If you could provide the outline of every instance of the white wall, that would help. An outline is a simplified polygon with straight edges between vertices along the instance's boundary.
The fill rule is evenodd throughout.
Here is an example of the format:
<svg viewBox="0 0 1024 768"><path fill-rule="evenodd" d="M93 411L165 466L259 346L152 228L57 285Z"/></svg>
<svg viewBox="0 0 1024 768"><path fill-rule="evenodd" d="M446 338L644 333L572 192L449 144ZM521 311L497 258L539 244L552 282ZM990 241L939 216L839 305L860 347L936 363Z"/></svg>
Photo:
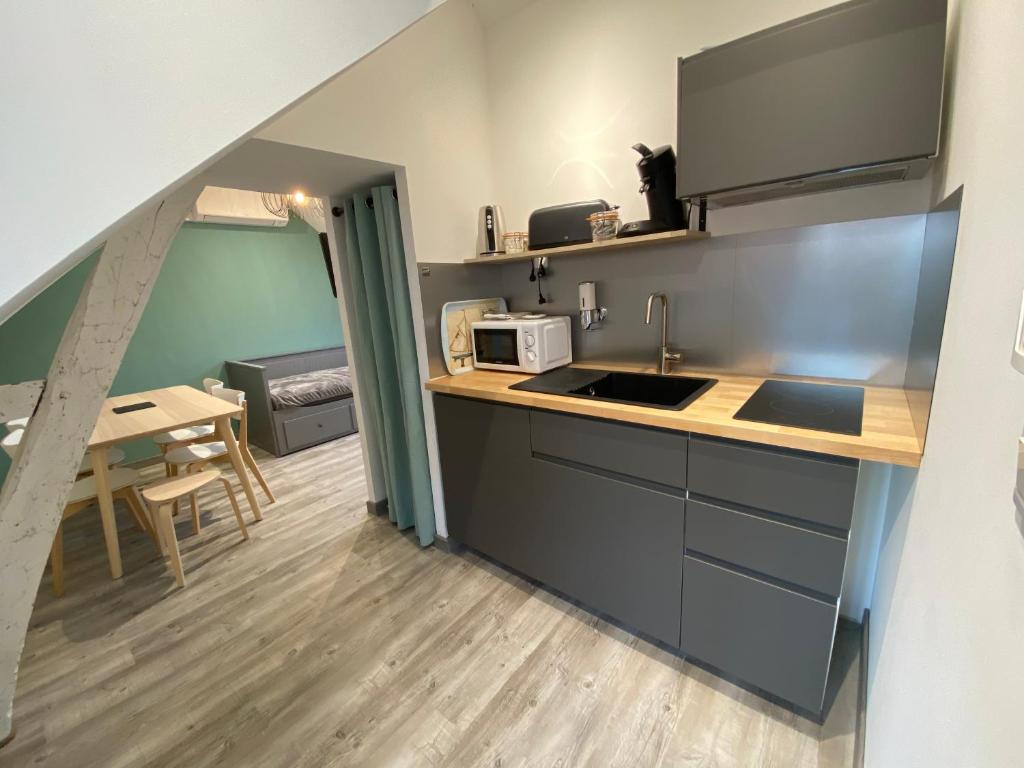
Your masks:
<svg viewBox="0 0 1024 768"><path fill-rule="evenodd" d="M963 0L960 36L953 41L953 80L942 157L934 179L802 198L712 214L711 229L718 233L923 210L965 183L963 218L927 453L921 471L895 470L889 486L889 515L878 534L881 544L873 603L867 738L868 768L927 766L1008 766L1021 764L1019 727L1024 708L1024 543L1015 524L1011 496L1016 468L1016 441L1024 423L1024 380L1009 367L1009 353L1024 281L1019 228L1024 167L1019 145L1024 117L1018 82L1024 67L1024 5L986 0ZM497 202L504 205L510 227L524 226L529 211L542 205L600 196L622 205L625 219L644 217L630 145L674 143L675 57L831 4L832 0L696 3L665 0L623 4L609 0L536 0L487 30L487 53Z"/></svg>
<svg viewBox="0 0 1024 768"><path fill-rule="evenodd" d="M474 254L477 208L491 199L492 187L483 42L477 15L466 0L450 0L443 7L366 58L261 131L260 137L406 166L413 240L406 243L419 261L458 262Z"/></svg>
<svg viewBox="0 0 1024 768"><path fill-rule="evenodd" d="M1018 186L1024 171L1018 144L1024 110L1013 94L1024 63L1023 11L987 0L964 3L942 165L936 179L752 206L711 220L717 232L918 211L948 192L966 183L965 206L927 455L921 471L893 471L873 604L867 755L870 768L923 765L1006 766L1019 764L1017 725L1024 708L1024 640L1024 544L1014 524L1011 499L1017 437L1024 421L1024 381L1009 369L1009 348L1024 276L1016 220L1024 206ZM407 165L416 254L423 261L459 261L473 242L475 207L491 196L505 207L510 227L524 226L530 210L543 205L599 195L621 204L626 218L643 217L630 144L674 142L674 58L832 3L826 0L619 3L608 0L536 0L500 17L500 26L488 26L483 48L464 0L451 3L270 127L264 136Z"/></svg>
<svg viewBox="0 0 1024 768"><path fill-rule="evenodd" d="M1008 363L1024 282L1019 223L1023 202L1024 160L1019 149L1024 116L1019 84L1024 67L1024 5L990 0L961 0L951 19L952 82L945 159L936 194L941 197L964 183L964 203L947 318L926 452L920 473L894 472L872 612L871 655L866 754L869 768L932 766L979 766L1001 768L1022 765L1021 727L1024 710L1024 541L1015 524L1012 497L1016 468L1016 445L1024 420L1024 380Z"/></svg>
<svg viewBox="0 0 1024 768"><path fill-rule="evenodd" d="M477 208L491 199L492 183L483 41L478 16L467 0L449 0L444 6L379 49L261 131L262 138L379 160L401 166L395 174L402 214L403 236L410 265L410 290L422 381L428 378L426 345L438 342L425 337L416 262L460 262L474 254ZM432 398L424 391L423 406L438 536L447 537Z"/></svg>
<svg viewBox="0 0 1024 768"><path fill-rule="evenodd" d="M261 131L260 138L374 159L404 167L396 176L400 192L408 195L406 244L412 258L422 262L459 262L473 253L478 206L491 200L505 206L509 228L525 227L529 211L542 205L601 196L622 204L626 219L645 216L631 144L675 142L675 58L829 5L831 0L789 0L769 5L749 0L707 3L655 0L626 4L605 0L494 0L478 15L471 0L453 0L298 104ZM828 194L715 213L710 225L719 233L771 228L923 211L927 206L931 181ZM446 535L430 398L424 401L439 534ZM643 25L643 35L622 33L653 17L659 23ZM422 352L430 340L417 327L417 341ZM419 308L418 282L412 281L414 310Z"/></svg>
<svg viewBox="0 0 1024 768"><path fill-rule="evenodd" d="M0 259L0 322L102 241L116 223L299 98L379 45L444 0L300 0L290 3L261 3L258 9L245 0L184 0L172 3L141 3L130 0L79 0L73 3L44 0L27 3L4 2L0 27L0 97L0 208L15 225L6 229Z"/></svg>
<svg viewBox="0 0 1024 768"><path fill-rule="evenodd" d="M717 0L646 0L626 3L615 0L537 0L487 27L487 58L497 202L504 206L508 227L525 229L529 212L546 205L600 197L621 205L623 220L646 219L646 205L638 192L637 155L630 147L639 142L654 146L676 143L676 59L832 4L837 0ZM717 234L921 212L927 207L930 182L921 181L817 195L710 213L709 226Z"/></svg>

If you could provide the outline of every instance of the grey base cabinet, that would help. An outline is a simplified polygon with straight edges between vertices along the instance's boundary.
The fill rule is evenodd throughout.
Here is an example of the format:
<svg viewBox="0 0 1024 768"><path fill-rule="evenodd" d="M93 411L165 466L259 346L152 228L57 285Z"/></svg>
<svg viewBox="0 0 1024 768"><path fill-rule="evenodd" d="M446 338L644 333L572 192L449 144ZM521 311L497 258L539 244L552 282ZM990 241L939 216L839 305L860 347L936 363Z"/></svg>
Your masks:
<svg viewBox="0 0 1024 768"><path fill-rule="evenodd" d="M436 396L434 402L449 536L531 576L547 560L546 545L539 534L545 523L533 504L529 410L451 397Z"/></svg>
<svg viewBox="0 0 1024 768"><path fill-rule="evenodd" d="M822 712L831 659L859 467L856 461L764 447L693 435L689 447L687 527L683 584L681 651L813 713Z"/></svg>
<svg viewBox="0 0 1024 768"><path fill-rule="evenodd" d="M535 458L532 470L537 490L534 503L543 522L539 532L545 556L531 575L588 606L678 648L685 499L677 496L642 487L581 469Z"/></svg>
<svg viewBox="0 0 1024 768"><path fill-rule="evenodd" d="M574 599L733 677L816 714L822 711L838 612L858 468L854 461L436 394L434 398L449 536Z"/></svg>
<svg viewBox="0 0 1024 768"><path fill-rule="evenodd" d="M620 469L632 466L633 455L574 450L571 441L574 426L599 444L623 440L642 451L646 442L664 448L665 433L578 419L556 423L556 434L547 415L525 409L445 396L434 397L449 534L457 540L587 605L674 647L678 647L685 501L682 490L660 490L632 481ZM680 486L685 468L685 435L676 434L673 454ZM557 456L555 452L610 466L593 466ZM667 479L664 461L655 464L661 480ZM534 452L535 441L551 453ZM651 465L633 471L649 473Z"/></svg>

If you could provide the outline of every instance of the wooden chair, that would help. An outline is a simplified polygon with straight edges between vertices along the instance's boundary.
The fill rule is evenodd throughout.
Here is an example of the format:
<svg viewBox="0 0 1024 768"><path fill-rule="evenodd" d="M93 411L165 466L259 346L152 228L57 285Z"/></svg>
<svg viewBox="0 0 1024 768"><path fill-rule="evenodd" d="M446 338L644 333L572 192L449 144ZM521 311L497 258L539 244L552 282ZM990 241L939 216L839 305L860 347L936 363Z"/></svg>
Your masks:
<svg viewBox="0 0 1024 768"><path fill-rule="evenodd" d="M151 438L160 451L162 456L172 449L199 441L215 439L215 424L205 424L173 430L155 435ZM207 394L212 394L215 390L225 385L221 380L207 377L203 379L203 386ZM175 475L172 465L165 462L165 477L171 477ZM174 507L174 515L179 514L179 504L176 500Z"/></svg>
<svg viewBox="0 0 1024 768"><path fill-rule="evenodd" d="M172 568L178 586L183 588L186 584L182 562L173 521L173 512L174 502L183 495L194 496L199 489L217 480L223 484L233 510L235 517L244 539L248 540L249 536L235 495L228 479L222 476L219 469L212 468L205 470L159 481L142 489L142 496L148 506L162 553L169 555Z"/></svg>
<svg viewBox="0 0 1024 768"><path fill-rule="evenodd" d="M200 442L175 447L164 454L164 460L170 468L170 476L193 472L203 469L209 463L222 460L230 461L226 444L222 441ZM242 407L238 438L239 449L245 464L254 475L270 502L275 503L276 499L248 447L247 408L244 392L220 386L212 391L213 395ZM195 496L192 495L191 502L194 533L200 533L200 524Z"/></svg>
<svg viewBox="0 0 1024 768"><path fill-rule="evenodd" d="M89 507L96 501L97 491L94 477L90 476L77 480L74 484L55 536L50 557L53 593L60 598L64 593L63 538L63 525L66 520ZM132 469L122 467L113 469L108 475L113 498L125 500L137 526L148 534L157 542L155 531L151 526L144 507L138 496L137 485L139 478L138 472Z"/></svg>
<svg viewBox="0 0 1024 768"><path fill-rule="evenodd" d="M152 439L163 455L174 448L191 443L204 438L209 438L215 434L215 426L211 424L204 424L170 431L154 435ZM203 385L206 392L211 395L218 389L225 385L221 380L210 378L203 378ZM167 477L171 476L170 465L167 465Z"/></svg>
<svg viewBox="0 0 1024 768"><path fill-rule="evenodd" d="M27 425L30 417L23 417L21 418L14 419L5 423L5 427L9 433L17 430L24 429Z"/></svg>
<svg viewBox="0 0 1024 768"><path fill-rule="evenodd" d="M13 461L20 450L20 444L24 434L24 429L19 428L10 432L0 440L0 446ZM113 467L122 464L126 457L124 451L116 447L111 447L107 449L108 466ZM77 473L78 478L93 473L91 453L85 452Z"/></svg>

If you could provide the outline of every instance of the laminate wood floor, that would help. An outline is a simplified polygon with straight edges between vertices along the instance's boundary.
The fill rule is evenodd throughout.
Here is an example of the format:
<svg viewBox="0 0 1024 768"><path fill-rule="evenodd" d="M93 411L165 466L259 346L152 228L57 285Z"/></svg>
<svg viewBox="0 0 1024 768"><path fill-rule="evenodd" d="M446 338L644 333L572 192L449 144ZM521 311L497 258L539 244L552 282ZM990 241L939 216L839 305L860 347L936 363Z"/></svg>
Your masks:
<svg viewBox="0 0 1024 768"><path fill-rule="evenodd" d="M71 521L66 537L66 597L54 599L44 576L26 645L15 704L16 739L0 752L0 766L126 767L131 766L501 766L731 766L828 767L853 765L858 666L856 628L842 631L836 702L822 727L737 687L470 553L453 555L419 545L382 518L368 516L358 436L352 436L280 459L257 456L280 501L265 507L265 521L250 525L251 541L243 544L221 491L212 488L201 496L205 529L195 538L186 513L177 524L189 587L179 591L162 560L120 509L125 575L119 583L108 580L98 514L84 513Z"/></svg>

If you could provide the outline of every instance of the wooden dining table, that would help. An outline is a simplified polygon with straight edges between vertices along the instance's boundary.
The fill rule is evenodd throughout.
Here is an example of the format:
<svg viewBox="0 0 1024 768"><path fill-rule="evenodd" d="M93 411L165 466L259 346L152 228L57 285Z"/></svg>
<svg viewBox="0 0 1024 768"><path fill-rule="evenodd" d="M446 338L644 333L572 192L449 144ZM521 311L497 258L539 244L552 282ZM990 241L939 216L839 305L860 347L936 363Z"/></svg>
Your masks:
<svg viewBox="0 0 1024 768"><path fill-rule="evenodd" d="M255 520L262 520L262 513L231 426L231 418L241 416L242 407L188 386L182 385L108 398L104 403L88 446L91 457L101 518L112 578L121 578L122 567L108 471L108 449L114 445L196 425L214 423L217 437L226 444L228 456L241 484ZM120 413L113 409L141 403L152 403L152 407Z"/></svg>

